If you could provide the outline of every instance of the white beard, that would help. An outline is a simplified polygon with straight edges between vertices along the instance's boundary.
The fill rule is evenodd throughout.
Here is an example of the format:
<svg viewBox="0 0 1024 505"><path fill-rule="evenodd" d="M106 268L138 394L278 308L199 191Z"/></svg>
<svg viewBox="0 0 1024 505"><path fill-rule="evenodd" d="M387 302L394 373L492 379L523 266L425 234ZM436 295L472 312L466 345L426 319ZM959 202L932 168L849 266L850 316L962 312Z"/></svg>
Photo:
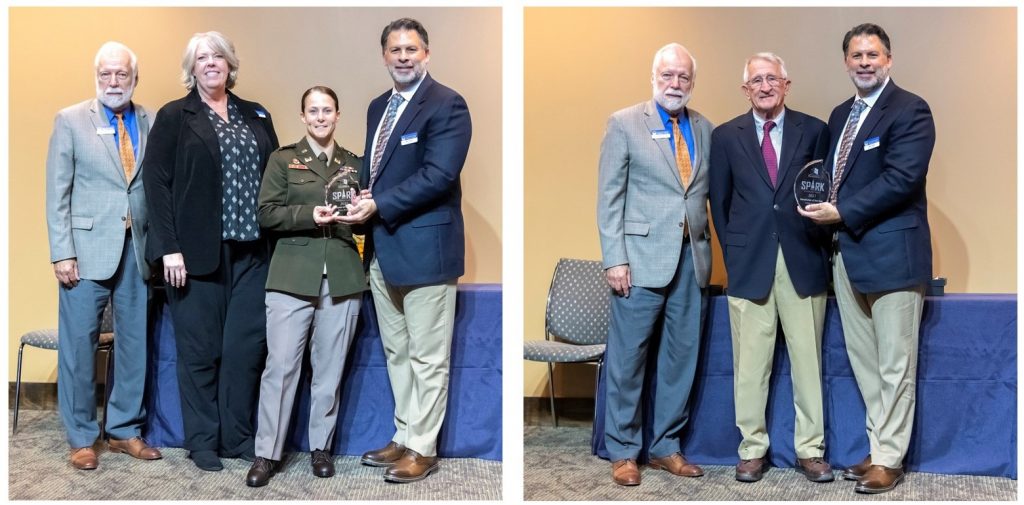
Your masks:
<svg viewBox="0 0 1024 505"><path fill-rule="evenodd" d="M106 106L111 109L116 110L124 108L131 100L133 93L133 86L123 86L119 88L121 93L107 94L105 87L97 86L97 99Z"/></svg>

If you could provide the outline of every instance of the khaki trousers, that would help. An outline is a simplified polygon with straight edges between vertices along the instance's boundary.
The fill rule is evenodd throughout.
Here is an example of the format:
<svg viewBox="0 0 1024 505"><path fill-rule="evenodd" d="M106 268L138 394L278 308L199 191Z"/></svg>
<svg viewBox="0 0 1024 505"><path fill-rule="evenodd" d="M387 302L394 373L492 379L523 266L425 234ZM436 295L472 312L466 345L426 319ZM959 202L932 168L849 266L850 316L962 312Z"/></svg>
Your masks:
<svg viewBox="0 0 1024 505"><path fill-rule="evenodd" d="M924 299L924 286L878 293L860 293L850 284L841 253L836 253L833 264L834 286L850 362L866 408L866 427L872 464L895 468L901 468L909 445L916 402L916 373L919 331Z"/></svg>
<svg viewBox="0 0 1024 505"><path fill-rule="evenodd" d="M397 430L392 440L428 457L436 456L436 441L446 413L450 367L450 353L454 322L456 295L456 279L433 285L409 286L393 286L386 283L375 258L370 267L370 285L387 363L388 373L395 400L394 423Z"/></svg>
<svg viewBox="0 0 1024 505"><path fill-rule="evenodd" d="M824 452L824 423L821 378L821 345L826 303L826 293L802 297L794 289L780 246L778 250L774 281L768 296L758 301L728 296L734 360L734 397L737 425L743 438L738 449L740 459L763 458L770 444L765 418L769 381L773 360L778 322L781 321L790 360L795 410L794 448L798 458L822 457Z"/></svg>

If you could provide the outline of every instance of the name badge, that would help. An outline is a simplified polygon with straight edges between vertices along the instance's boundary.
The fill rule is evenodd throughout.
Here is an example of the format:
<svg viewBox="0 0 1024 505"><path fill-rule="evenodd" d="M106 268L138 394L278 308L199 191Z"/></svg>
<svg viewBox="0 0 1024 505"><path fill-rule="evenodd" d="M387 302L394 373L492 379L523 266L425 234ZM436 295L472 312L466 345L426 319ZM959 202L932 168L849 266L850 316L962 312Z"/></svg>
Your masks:
<svg viewBox="0 0 1024 505"><path fill-rule="evenodd" d="M668 139L671 137L671 133L667 130L651 130L651 138L655 140L662 139Z"/></svg>
<svg viewBox="0 0 1024 505"><path fill-rule="evenodd" d="M307 165L301 164L297 158L293 158L289 164L288 163L288 168L291 169L308 170L308 169Z"/></svg>
<svg viewBox="0 0 1024 505"><path fill-rule="evenodd" d="M401 136L401 145L413 144L418 142L418 132L413 132Z"/></svg>
<svg viewBox="0 0 1024 505"><path fill-rule="evenodd" d="M879 137L874 137L869 139L864 142L864 151L872 150L880 146L880 141Z"/></svg>
<svg viewBox="0 0 1024 505"><path fill-rule="evenodd" d="M266 118L267 116L265 111L257 109L255 112L259 118Z"/></svg>
<svg viewBox="0 0 1024 505"><path fill-rule="evenodd" d="M114 135L116 130L112 127L97 127L96 130L96 134L99 135Z"/></svg>

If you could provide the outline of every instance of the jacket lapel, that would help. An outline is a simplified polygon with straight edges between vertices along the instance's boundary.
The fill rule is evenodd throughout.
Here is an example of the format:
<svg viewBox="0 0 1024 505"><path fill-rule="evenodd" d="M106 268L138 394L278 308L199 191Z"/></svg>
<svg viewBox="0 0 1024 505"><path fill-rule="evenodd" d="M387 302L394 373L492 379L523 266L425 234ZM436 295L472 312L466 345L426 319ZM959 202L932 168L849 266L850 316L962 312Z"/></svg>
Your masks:
<svg viewBox="0 0 1024 505"><path fill-rule="evenodd" d="M190 93L183 110L191 114L183 120L203 142L220 171L222 162L216 133L208 118L206 109L198 94L198 91L194 88Z"/></svg>
<svg viewBox="0 0 1024 505"><path fill-rule="evenodd" d="M333 166L329 169L323 162L318 159L310 145L307 137L303 136L302 140L296 145L296 150L300 157L300 161L308 167L312 173L314 173L324 180L325 184L337 171L338 166ZM335 153L334 158L337 158L337 144L334 145Z"/></svg>
<svg viewBox="0 0 1024 505"><path fill-rule="evenodd" d="M704 119L696 114L692 114L687 108L687 114L689 118L689 122L692 136L694 140L694 155L691 161L691 174L690 179L687 183L687 192L692 185L691 182L697 180L700 173L704 168L704 160L699 146L705 145L702 132L701 123Z"/></svg>
<svg viewBox="0 0 1024 505"><path fill-rule="evenodd" d="M138 105L133 103L136 117L136 125L139 131L139 137L138 155L132 175L132 180L127 182L129 185L136 179L141 171L143 161L145 154L146 143L149 131L149 124L148 115L145 109Z"/></svg>
<svg viewBox="0 0 1024 505"><path fill-rule="evenodd" d="M754 120L752 111L748 111L747 117L739 127L740 143L743 153L748 157L750 162L749 166L754 168L753 169L762 180L766 186L771 187L771 183L767 173L767 168L760 150L760 145L757 140L756 127Z"/></svg>
<svg viewBox="0 0 1024 505"><path fill-rule="evenodd" d="M863 150L864 141L868 138L872 131L884 115L888 104L888 99L892 93L895 87L895 83L891 79L879 96L874 105L868 110L868 114L861 126L851 145L850 150L839 185L841 186L843 182L847 179L850 172L855 166L857 158ZM849 110L846 117L849 118ZM852 100L850 109L852 109Z"/></svg>
<svg viewBox="0 0 1024 505"><path fill-rule="evenodd" d="M792 162L797 147L801 143L803 132L803 120L790 110L786 109L785 130L783 133L783 140L778 169L777 180L780 182L784 180ZM780 184L774 189L777 191L783 186Z"/></svg>
<svg viewBox="0 0 1024 505"><path fill-rule="evenodd" d="M681 185L681 180L669 139L662 139L651 139L656 145L663 156L666 166L673 175L676 181ZM649 132L660 131L666 130L659 114L653 100L646 103L644 110L645 117L644 122L646 127ZM669 130L670 135L673 133Z"/></svg>
<svg viewBox="0 0 1024 505"><path fill-rule="evenodd" d="M422 110L433 81L428 73L423 79L413 96L403 111L393 127L378 166L376 176L378 180L385 169L391 156L400 144L402 135L406 133L409 127L417 115Z"/></svg>
<svg viewBox="0 0 1024 505"><path fill-rule="evenodd" d="M114 165L119 171L123 181L124 177L124 170L113 134L98 135L100 141L104 146ZM102 128L111 128L110 124L102 105L98 100L94 99L90 108L90 113L91 119L97 131Z"/></svg>

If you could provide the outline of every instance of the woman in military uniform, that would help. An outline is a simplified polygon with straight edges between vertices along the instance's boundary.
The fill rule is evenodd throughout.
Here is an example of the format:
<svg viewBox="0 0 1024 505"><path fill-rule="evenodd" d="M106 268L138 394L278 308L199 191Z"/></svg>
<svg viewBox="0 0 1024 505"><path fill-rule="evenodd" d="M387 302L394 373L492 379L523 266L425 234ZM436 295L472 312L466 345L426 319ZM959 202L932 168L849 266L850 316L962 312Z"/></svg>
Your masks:
<svg viewBox="0 0 1024 505"><path fill-rule="evenodd" d="M340 171L360 170L361 160L332 139L339 116L337 95L331 88L316 86L306 91L301 98L301 120L306 126L306 135L297 143L284 146L273 153L267 165L259 198L259 224L276 242L266 286L266 304L268 356L261 380L255 453L256 458L247 476L246 484L255 487L266 485L282 459L305 348L309 341L312 372L311 400L308 432L313 474L321 478L335 475L331 447L337 418L341 378L348 349L355 331L362 295L366 282L359 255L349 227L335 222L325 210L325 186Z"/></svg>

